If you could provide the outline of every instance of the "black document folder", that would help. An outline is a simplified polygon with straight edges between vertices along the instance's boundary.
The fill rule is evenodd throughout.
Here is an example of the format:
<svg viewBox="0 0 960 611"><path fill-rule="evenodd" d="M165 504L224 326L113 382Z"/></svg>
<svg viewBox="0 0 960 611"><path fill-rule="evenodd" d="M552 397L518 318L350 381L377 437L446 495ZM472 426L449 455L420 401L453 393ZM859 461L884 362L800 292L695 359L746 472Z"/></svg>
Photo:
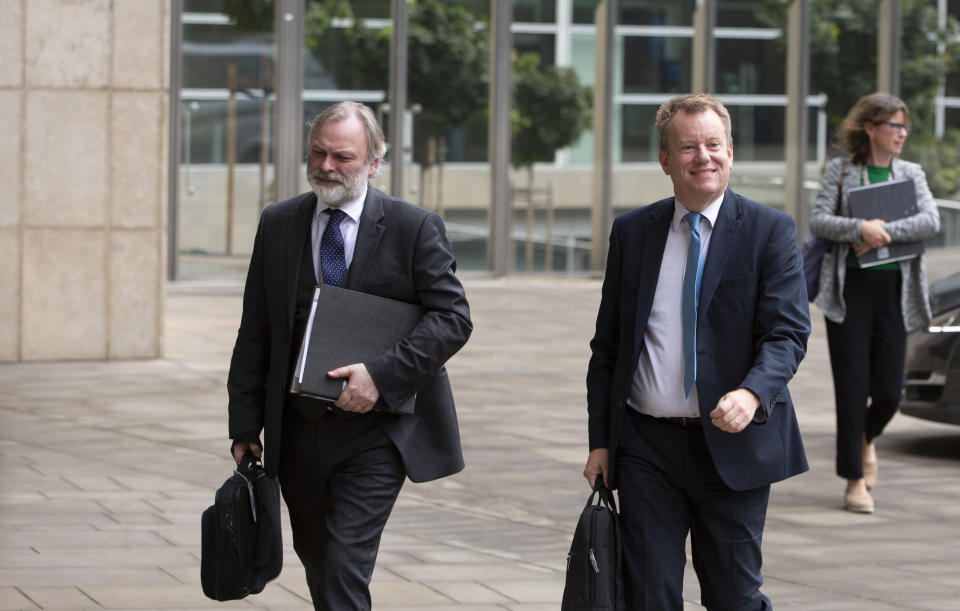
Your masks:
<svg viewBox="0 0 960 611"><path fill-rule="evenodd" d="M315 290L313 301L291 386L291 392L329 401L336 401L345 386L346 378L338 379L327 377L327 372L342 366L365 362L378 357L404 339L420 321L424 312L420 306L329 285L318 285ZM399 405L395 405L389 410L393 413L413 414L416 396ZM379 402L375 409L387 409Z"/></svg>
<svg viewBox="0 0 960 611"><path fill-rule="evenodd" d="M852 217L867 219L879 218L889 222L916 214L918 210L914 182L910 179L900 179L891 181L861 186L848 189L848 199ZM924 253L925 249L922 240L908 242L893 242L883 247L872 249L859 258L860 265L865 268L887 263L914 258Z"/></svg>

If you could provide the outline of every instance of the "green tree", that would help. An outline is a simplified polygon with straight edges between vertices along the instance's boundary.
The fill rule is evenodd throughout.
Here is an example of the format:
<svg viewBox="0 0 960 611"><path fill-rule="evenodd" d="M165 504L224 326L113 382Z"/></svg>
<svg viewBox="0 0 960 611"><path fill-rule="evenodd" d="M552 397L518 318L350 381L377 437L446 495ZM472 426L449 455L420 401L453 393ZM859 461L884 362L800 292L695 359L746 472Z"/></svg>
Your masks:
<svg viewBox="0 0 960 611"><path fill-rule="evenodd" d="M418 128L431 138L443 138L446 132L462 125L481 114L487 103L489 60L488 28L464 7L435 0L419 0L410 6L408 35L408 97L410 104L419 104ZM391 27L372 29L364 26L355 16L348 0L309 0L306 13L305 42L308 49L334 77L338 87L345 89L384 89L388 81ZM260 31L273 28L273 0L224 0L224 10L240 27ZM348 27L335 27L335 20L347 21Z"/></svg>
<svg viewBox="0 0 960 611"><path fill-rule="evenodd" d="M419 116L420 128L426 130L434 137L442 138L448 130L462 125L478 115L487 107L489 79L489 40L488 27L479 27L474 15L461 6L447 5L435 0L420 0L411 9L408 45L409 60L408 94L411 102L420 104L422 109Z"/></svg>
<svg viewBox="0 0 960 611"><path fill-rule="evenodd" d="M592 93L589 87L582 86L575 71L568 67L552 67L540 69L540 57L536 54L526 54L513 59L512 158L512 163L515 167L527 169L529 188L533 183L533 164L537 162L552 162L557 151L576 142L591 122Z"/></svg>
<svg viewBox="0 0 960 611"><path fill-rule="evenodd" d="M442 213L442 195L439 191L446 148L446 133L481 115L486 107L489 75L489 38L487 25L460 4L429 0L417 0L410 7L408 34L408 98L410 105L419 105L414 157L426 170L438 165L436 208ZM376 29L366 27L355 15L352 4L346 0L308 0L305 22L305 44L340 89L384 90L388 83L391 27ZM224 11L242 28L259 31L273 28L274 0L224 0Z"/></svg>
<svg viewBox="0 0 960 611"><path fill-rule="evenodd" d="M957 42L958 24L952 17L943 29L939 29L935 4L924 0L901 0L901 96L910 108L914 129L903 156L923 163L936 196L948 196L956 191L944 190L957 182L936 175L942 171L960 173L960 167L953 166L947 141L957 141L959 134L951 135L938 145L933 133L934 101L940 83L947 72L957 69L960 58L960 46ZM826 110L829 134L833 134L849 110L860 97L876 90L878 15L878 2L874 0L812 0L811 5L811 59L810 91L826 93L827 99ZM786 12L792 0L767 0L762 18L775 27L785 28Z"/></svg>

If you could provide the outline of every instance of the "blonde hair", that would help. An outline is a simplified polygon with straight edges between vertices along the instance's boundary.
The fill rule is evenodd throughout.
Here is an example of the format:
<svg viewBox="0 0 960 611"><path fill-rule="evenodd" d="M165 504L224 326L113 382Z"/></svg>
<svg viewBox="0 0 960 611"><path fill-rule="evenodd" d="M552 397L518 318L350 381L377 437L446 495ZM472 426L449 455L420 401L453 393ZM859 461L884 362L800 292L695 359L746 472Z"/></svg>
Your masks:
<svg viewBox="0 0 960 611"><path fill-rule="evenodd" d="M701 93L695 93L676 97L661 105L657 111L655 125L659 140L660 150L667 151L668 142L667 141L668 129L671 119L679 112L690 114L698 114L712 109L719 117L724 125L728 145L732 146L732 126L729 112L717 98L709 94Z"/></svg>

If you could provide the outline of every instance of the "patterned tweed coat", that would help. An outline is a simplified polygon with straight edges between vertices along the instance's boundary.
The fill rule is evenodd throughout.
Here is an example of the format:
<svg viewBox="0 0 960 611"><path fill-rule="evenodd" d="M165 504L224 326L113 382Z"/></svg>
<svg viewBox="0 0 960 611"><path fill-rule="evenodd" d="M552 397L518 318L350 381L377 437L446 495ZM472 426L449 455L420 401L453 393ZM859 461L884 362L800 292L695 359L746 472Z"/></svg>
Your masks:
<svg viewBox="0 0 960 611"><path fill-rule="evenodd" d="M849 189L860 185L866 166L849 163L843 172L843 158L834 158L826 166L810 222L810 231L818 237L836 242L824 255L819 276L819 291L814 302L829 320L839 323L845 319L846 311L843 295L846 268L845 261L852 242L860 241L859 220L850 217L847 193ZM890 179L908 178L914 180L917 196L918 214L885 224L885 228L894 241L922 240L938 232L940 227L939 214L922 168L915 163L894 159L891 165ZM920 257L900 262L902 278L901 299L904 327L908 332L927 325L931 318L924 258ZM842 178L842 200L837 210L838 187Z"/></svg>

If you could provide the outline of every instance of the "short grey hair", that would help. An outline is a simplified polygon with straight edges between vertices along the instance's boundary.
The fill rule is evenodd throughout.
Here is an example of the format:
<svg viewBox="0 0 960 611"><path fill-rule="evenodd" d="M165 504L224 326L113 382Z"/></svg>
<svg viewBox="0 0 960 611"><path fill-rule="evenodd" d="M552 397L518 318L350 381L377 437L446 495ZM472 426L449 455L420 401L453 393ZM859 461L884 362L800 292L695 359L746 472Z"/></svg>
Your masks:
<svg viewBox="0 0 960 611"><path fill-rule="evenodd" d="M370 108L364 104L352 101L343 101L330 106L317 115L310 124L310 128L307 140L307 148L309 149L318 130L327 123L342 121L352 117L357 117L360 121L364 128L367 144L367 157L366 162L370 164L384 156L387 150L384 134L378 121Z"/></svg>

